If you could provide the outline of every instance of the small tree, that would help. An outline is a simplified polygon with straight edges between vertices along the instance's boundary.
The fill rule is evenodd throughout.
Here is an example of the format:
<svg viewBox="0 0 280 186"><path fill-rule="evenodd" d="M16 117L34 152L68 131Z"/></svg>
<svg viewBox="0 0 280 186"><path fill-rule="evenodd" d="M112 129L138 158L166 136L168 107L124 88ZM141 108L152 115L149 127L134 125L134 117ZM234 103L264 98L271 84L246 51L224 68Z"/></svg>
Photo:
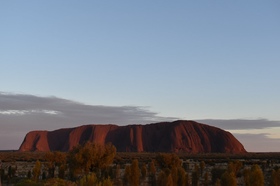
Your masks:
<svg viewBox="0 0 280 186"><path fill-rule="evenodd" d="M176 185L180 185L184 186L187 185L187 178L185 170L181 167L179 167L177 171L178 171L178 180Z"/></svg>
<svg viewBox="0 0 280 186"><path fill-rule="evenodd" d="M171 175L173 183L173 185L177 185L178 181L178 168L176 167L172 167L171 171Z"/></svg>
<svg viewBox="0 0 280 186"><path fill-rule="evenodd" d="M247 168L243 170L243 177L245 186L250 186L250 170Z"/></svg>
<svg viewBox="0 0 280 186"><path fill-rule="evenodd" d="M229 172L227 171L222 175L221 180L221 186L237 186L237 182L234 172Z"/></svg>
<svg viewBox="0 0 280 186"><path fill-rule="evenodd" d="M174 182L171 174L169 174L167 178L166 185L167 186L173 186L174 184Z"/></svg>
<svg viewBox="0 0 280 186"><path fill-rule="evenodd" d="M38 181L39 177L41 173L41 162L37 160L34 167L32 173L33 171L33 179L34 181Z"/></svg>
<svg viewBox="0 0 280 186"><path fill-rule="evenodd" d="M106 186L113 186L113 184L110 178L107 178L103 180L102 181L99 185Z"/></svg>
<svg viewBox="0 0 280 186"><path fill-rule="evenodd" d="M250 185L253 186L263 186L264 184L264 177L263 173L261 169L258 165L254 165L251 167L250 176Z"/></svg>
<svg viewBox="0 0 280 186"><path fill-rule="evenodd" d="M244 169L243 174L245 186L263 186L264 184L264 177L263 173L261 169L258 165L254 165L250 168L252 169Z"/></svg>
<svg viewBox="0 0 280 186"><path fill-rule="evenodd" d="M115 179L118 180L120 178L121 174L120 164L119 166L119 164L115 166Z"/></svg>
<svg viewBox="0 0 280 186"><path fill-rule="evenodd" d="M161 169L168 168L168 169L172 169L172 167L180 167L182 163L182 162L177 155L173 154L168 154L162 153L164 154L159 154L156 158L157 162Z"/></svg>
<svg viewBox="0 0 280 186"><path fill-rule="evenodd" d="M222 176L226 170L225 169L217 168L214 167L211 171L212 177L212 183L214 183L215 184L217 179L219 179L219 184L220 182L220 180Z"/></svg>
<svg viewBox="0 0 280 186"><path fill-rule="evenodd" d="M87 174L91 172L94 172L97 176L101 175L99 171L104 171L106 167L107 167L113 162L116 152L116 148L111 144L110 143L105 145L105 146L100 144L88 142L83 145L83 146L79 145L75 147L74 147L72 151L70 151L69 157L70 171L73 177L78 173L83 174Z"/></svg>
<svg viewBox="0 0 280 186"><path fill-rule="evenodd" d="M135 158L132 162L131 166L130 170L131 169L130 181L131 185L136 186L140 185L139 184L140 178L140 172L138 162L137 158L136 160Z"/></svg>
<svg viewBox="0 0 280 186"><path fill-rule="evenodd" d="M236 176L238 172L241 167L242 164L241 164L237 162L231 162L228 165L228 167L227 171L224 172L221 178L221 185L224 186L236 186L237 184Z"/></svg>
<svg viewBox="0 0 280 186"><path fill-rule="evenodd" d="M200 163L200 176L202 177L203 176L203 172L205 167L205 163L206 162L202 161Z"/></svg>
<svg viewBox="0 0 280 186"><path fill-rule="evenodd" d="M221 184L220 179L216 179L214 186L221 186Z"/></svg>
<svg viewBox="0 0 280 186"><path fill-rule="evenodd" d="M192 186L198 186L199 176L199 175L198 171L195 171L195 169L192 173Z"/></svg>
<svg viewBox="0 0 280 186"><path fill-rule="evenodd" d="M63 164L59 166L59 171L58 176L60 179L64 179L65 178L65 174L66 168L67 170L66 164Z"/></svg>
<svg viewBox="0 0 280 186"><path fill-rule="evenodd" d="M228 165L228 172L230 172L234 173L234 174L236 177L242 167L243 166L242 162L238 161L233 161L235 162L230 162Z"/></svg>
<svg viewBox="0 0 280 186"><path fill-rule="evenodd" d="M145 181L147 173L147 168L145 163L144 163L141 168L141 177L143 181Z"/></svg>
<svg viewBox="0 0 280 186"><path fill-rule="evenodd" d="M48 177L50 178L54 178L55 175L54 174L55 168L58 167L59 169L59 173L58 177L63 179L64 178L64 174L63 171L65 171L66 167L66 153L60 152L47 152L45 156L46 161L45 165L48 169Z"/></svg>
<svg viewBox="0 0 280 186"><path fill-rule="evenodd" d="M205 172L204 177L204 186L208 186L209 184L209 177L208 172Z"/></svg>
<svg viewBox="0 0 280 186"><path fill-rule="evenodd" d="M152 160L149 164L149 181L150 185L155 186L156 184L156 169L154 160Z"/></svg>
<svg viewBox="0 0 280 186"><path fill-rule="evenodd" d="M93 173L89 173L91 174L86 175L79 180L78 185L81 186L92 186L97 184L98 182L96 175Z"/></svg>
<svg viewBox="0 0 280 186"><path fill-rule="evenodd" d="M158 176L157 179L157 185L162 186L166 186L167 180L167 176L164 171L161 171ZM172 177L171 178L172 180Z"/></svg>
<svg viewBox="0 0 280 186"><path fill-rule="evenodd" d="M126 165L124 174L123 179L123 184L126 185L124 186L129 185L130 182L131 168L129 165Z"/></svg>
<svg viewBox="0 0 280 186"><path fill-rule="evenodd" d="M270 185L273 186L280 186L280 170L279 168L276 172L276 170L272 170L271 177Z"/></svg>

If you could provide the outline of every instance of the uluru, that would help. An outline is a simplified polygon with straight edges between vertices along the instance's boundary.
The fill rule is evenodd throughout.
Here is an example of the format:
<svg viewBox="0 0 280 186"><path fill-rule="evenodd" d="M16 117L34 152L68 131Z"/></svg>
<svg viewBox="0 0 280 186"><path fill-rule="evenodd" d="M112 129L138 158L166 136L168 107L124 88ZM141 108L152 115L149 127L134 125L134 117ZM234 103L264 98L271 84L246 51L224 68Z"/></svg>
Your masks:
<svg viewBox="0 0 280 186"><path fill-rule="evenodd" d="M216 127L211 126L204 124L198 123L194 121L179 120L172 122L164 122L141 125L131 125L121 126L109 124L101 125L99 124L85 125L73 128L68 128L51 131L32 131L27 134L18 151L69 151L75 146L90 141L102 144L111 143L115 146L118 152L175 152L198 153L242 153L246 152L243 146L231 133Z"/></svg>

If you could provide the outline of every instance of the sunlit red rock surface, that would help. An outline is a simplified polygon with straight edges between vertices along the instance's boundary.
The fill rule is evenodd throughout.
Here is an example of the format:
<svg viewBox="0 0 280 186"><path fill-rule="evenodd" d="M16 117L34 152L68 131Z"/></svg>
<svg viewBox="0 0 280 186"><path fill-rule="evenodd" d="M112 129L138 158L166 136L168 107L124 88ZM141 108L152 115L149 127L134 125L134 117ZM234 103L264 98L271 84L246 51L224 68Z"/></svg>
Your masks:
<svg viewBox="0 0 280 186"><path fill-rule="evenodd" d="M33 131L28 133L19 149L21 151L70 151L76 144L81 144L88 140L103 144L110 142L116 147L118 152L177 152L200 153L242 153L246 152L242 144L230 133L221 129L192 121L181 121L165 122L143 125L129 125L125 126L109 125L86 125L74 128L61 129L53 131Z"/></svg>

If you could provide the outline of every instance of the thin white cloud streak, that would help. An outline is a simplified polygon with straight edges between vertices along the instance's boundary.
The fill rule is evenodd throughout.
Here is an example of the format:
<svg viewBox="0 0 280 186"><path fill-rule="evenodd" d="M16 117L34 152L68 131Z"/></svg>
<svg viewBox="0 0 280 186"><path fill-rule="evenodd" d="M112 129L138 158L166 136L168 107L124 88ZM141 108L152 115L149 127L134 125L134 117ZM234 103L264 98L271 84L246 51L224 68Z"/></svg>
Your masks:
<svg viewBox="0 0 280 186"><path fill-rule="evenodd" d="M257 134L264 135L268 138L275 139L279 139L280 141L280 127L269 127L267 128L259 129L243 130L245 129L241 130L228 130L232 133L239 134L252 134L259 135Z"/></svg>
<svg viewBox="0 0 280 186"><path fill-rule="evenodd" d="M0 109L0 116L1 114L4 115L22 115L36 113L41 113L55 115L60 113L60 112L52 110L9 110L1 111Z"/></svg>

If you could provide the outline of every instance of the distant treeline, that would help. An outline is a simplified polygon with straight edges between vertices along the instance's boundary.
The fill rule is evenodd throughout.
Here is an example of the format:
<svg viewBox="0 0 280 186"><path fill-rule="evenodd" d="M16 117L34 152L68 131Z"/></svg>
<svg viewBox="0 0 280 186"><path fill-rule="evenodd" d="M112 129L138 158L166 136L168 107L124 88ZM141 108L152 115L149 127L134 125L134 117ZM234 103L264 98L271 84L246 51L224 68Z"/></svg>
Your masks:
<svg viewBox="0 0 280 186"><path fill-rule="evenodd" d="M111 144L102 145L94 143L88 142L84 144L76 146L69 152L16 152L12 151L0 152L0 160L5 163L13 162L10 166L0 167L0 171L1 181L6 184L12 184L16 186L20 186L31 185L36 186L51 185L84 186L88 185L107 186L115 185L124 186L152 185L167 186L192 186L205 185L230 186L243 185L247 186L280 185L280 153L255 153L233 154L194 154L156 153L116 152L116 148ZM17 173L21 167L17 167L17 162L25 162L33 167L20 174Z"/></svg>
<svg viewBox="0 0 280 186"><path fill-rule="evenodd" d="M261 160L268 159L280 159L280 152L263 152L261 153L253 153L235 154L213 153L196 154L182 153L176 153L177 157L178 155L180 159L191 159L196 160L205 159L203 160L212 159L219 159L223 160L232 159L244 159L248 160L253 159L263 159ZM5 161L3 162L18 161L34 161L38 160L42 161L46 161L46 154L49 152L20 152L16 150L0 150L0 160ZM162 152L157 152L153 153L149 152L116 152L115 160L118 161L121 159L124 160L126 159L129 160L132 158L136 158L144 161L149 159L154 158L159 154ZM68 154L65 152L60 152L63 153ZM161 153L165 153L167 152L163 152Z"/></svg>

